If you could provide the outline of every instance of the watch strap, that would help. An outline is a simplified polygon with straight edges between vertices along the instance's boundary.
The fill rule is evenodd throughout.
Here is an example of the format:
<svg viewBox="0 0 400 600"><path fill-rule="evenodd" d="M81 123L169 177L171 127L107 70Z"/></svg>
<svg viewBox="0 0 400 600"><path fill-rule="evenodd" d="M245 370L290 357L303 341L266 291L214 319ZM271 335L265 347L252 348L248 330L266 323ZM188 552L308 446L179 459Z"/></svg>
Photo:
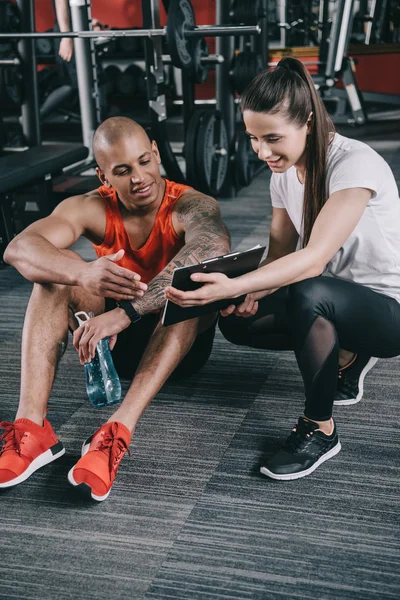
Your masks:
<svg viewBox="0 0 400 600"><path fill-rule="evenodd" d="M126 300L120 300L118 301L117 302L117 306L124 310L130 319L132 323L134 323L140 320L141 316L135 309L132 305L130 301Z"/></svg>

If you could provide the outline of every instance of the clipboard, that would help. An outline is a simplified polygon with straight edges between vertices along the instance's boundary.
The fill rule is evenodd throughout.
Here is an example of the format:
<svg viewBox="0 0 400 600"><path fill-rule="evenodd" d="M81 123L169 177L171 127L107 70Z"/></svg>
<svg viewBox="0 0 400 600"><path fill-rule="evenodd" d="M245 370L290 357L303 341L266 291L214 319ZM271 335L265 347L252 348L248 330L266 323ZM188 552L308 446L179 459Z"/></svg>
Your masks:
<svg viewBox="0 0 400 600"><path fill-rule="evenodd" d="M205 260L198 264L186 267L181 267L174 270L171 286L183 291L193 291L202 287L203 283L195 282L190 279L191 274L196 273L223 273L230 278L237 277L258 268L261 259L266 248L265 246L258 245L245 251L232 253L218 257ZM168 300L165 305L161 319L162 325L167 326L172 325L176 323L222 310L233 304L237 305L244 301L246 294L234 299L225 299L200 306L186 307L181 307Z"/></svg>

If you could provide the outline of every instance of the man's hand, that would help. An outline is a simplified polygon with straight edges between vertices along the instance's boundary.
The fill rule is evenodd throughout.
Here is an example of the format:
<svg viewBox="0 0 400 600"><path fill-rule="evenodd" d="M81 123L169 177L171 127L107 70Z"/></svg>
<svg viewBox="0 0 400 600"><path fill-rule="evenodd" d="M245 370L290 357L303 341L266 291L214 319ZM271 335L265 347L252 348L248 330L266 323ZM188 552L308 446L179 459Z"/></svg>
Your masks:
<svg viewBox="0 0 400 600"><path fill-rule="evenodd" d="M258 309L258 300L277 291L278 287L277 289L275 289L247 294L245 299L239 306L231 305L225 309L220 311L221 316L224 317L234 314L239 317L246 318L252 317L257 313Z"/></svg>
<svg viewBox="0 0 400 600"><path fill-rule="evenodd" d="M124 256L124 250L119 250L117 253L102 257L94 261L85 264L79 277L78 284L94 295L102 297L108 297L127 300L131 300L142 297L147 289L147 284L140 282L140 275L116 264Z"/></svg>
<svg viewBox="0 0 400 600"><path fill-rule="evenodd" d="M75 331L73 335L73 345L79 353L79 357L81 364L88 362L94 358L97 343L105 337L109 337L110 349L114 348L117 338L117 334L127 328L131 322L129 318L122 309L118 308L88 320L77 329Z"/></svg>
<svg viewBox="0 0 400 600"><path fill-rule="evenodd" d="M62 38L60 43L59 50L59 54L61 58L67 62L70 62L73 55L74 47L72 38Z"/></svg>

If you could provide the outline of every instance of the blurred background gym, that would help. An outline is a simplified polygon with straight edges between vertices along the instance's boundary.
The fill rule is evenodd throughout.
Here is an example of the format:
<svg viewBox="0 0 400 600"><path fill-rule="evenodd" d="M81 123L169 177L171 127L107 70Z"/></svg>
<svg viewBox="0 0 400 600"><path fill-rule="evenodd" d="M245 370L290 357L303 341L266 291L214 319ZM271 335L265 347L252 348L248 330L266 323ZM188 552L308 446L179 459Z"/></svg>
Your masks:
<svg viewBox="0 0 400 600"><path fill-rule="evenodd" d="M52 395L53 421L70 451L63 459L66 473L50 469L0 497L1 548L0 597L49 600L73 598L270 600L292 598L381 600L400 597L400 536L398 450L398 358L379 362L365 403L337 417L342 434L352 431L352 441L330 470L286 486L259 480L258 457L281 439L291 424L288 403L301 408L302 385L293 354L232 347L218 333L210 363L190 384L169 383L162 389L143 418L134 440L134 458L120 476L122 483L113 493L113 503L88 507L73 497L65 477L94 413L85 398L83 372L73 348L68 348ZM244 249L267 240L270 221L269 171L253 152L239 112L240 94L261 69L274 68L282 56L294 56L306 64L339 133L370 143L387 161L400 182L400 0L208 0L71 0L68 12L71 28L69 61L60 56L60 23L53 0L0 0L0 324L0 401L4 417L11 420L18 395L22 322L32 285L1 260L10 240L31 222L48 214L64 198L99 187L90 143L95 127L108 116L126 115L140 122L160 147L163 175L217 197L235 249ZM373 474L372 432L385 441L385 469ZM96 256L84 239L76 247L87 261Z"/></svg>

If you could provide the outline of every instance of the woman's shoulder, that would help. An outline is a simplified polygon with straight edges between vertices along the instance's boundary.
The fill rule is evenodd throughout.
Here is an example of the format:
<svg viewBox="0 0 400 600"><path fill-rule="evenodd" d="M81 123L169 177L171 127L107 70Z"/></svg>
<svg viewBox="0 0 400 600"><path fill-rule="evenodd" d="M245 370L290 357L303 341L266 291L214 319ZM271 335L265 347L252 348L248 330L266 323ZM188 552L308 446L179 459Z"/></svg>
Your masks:
<svg viewBox="0 0 400 600"><path fill-rule="evenodd" d="M386 170L388 166L385 160L369 145L361 141L346 137L336 133L330 145L328 157L328 173L333 171L340 167L341 171L344 168L360 170L381 169Z"/></svg>
<svg viewBox="0 0 400 600"><path fill-rule="evenodd" d="M384 159L370 146L367 143L335 133L334 137L330 145L329 154L329 159L334 160L345 160L353 157L368 156L380 160Z"/></svg>

